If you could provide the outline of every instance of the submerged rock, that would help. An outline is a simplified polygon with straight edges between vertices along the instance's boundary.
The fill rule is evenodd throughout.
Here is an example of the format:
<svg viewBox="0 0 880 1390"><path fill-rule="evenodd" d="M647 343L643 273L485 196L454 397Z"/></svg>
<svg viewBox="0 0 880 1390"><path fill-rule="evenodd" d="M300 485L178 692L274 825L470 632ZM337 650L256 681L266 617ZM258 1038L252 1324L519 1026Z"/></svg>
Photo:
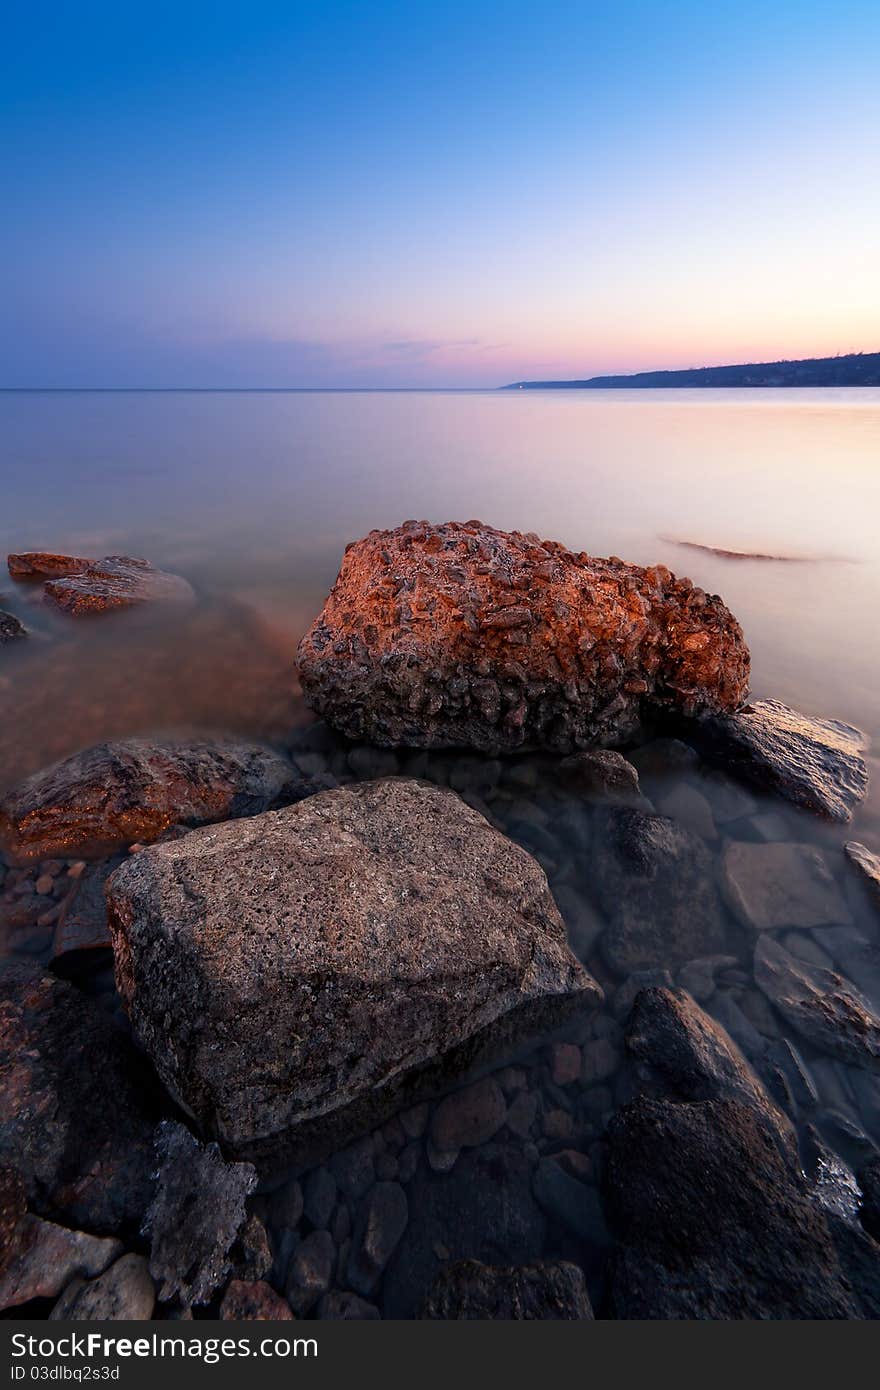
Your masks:
<svg viewBox="0 0 880 1390"><path fill-rule="evenodd" d="M163 1300L177 1300L186 1307L207 1302L231 1271L233 1247L248 1218L244 1201L256 1185L256 1174L251 1164L225 1163L216 1144L201 1145L182 1124L164 1120L157 1131L156 1150L160 1161L157 1190L145 1222L145 1231L150 1236L150 1273L159 1285L159 1297Z"/></svg>
<svg viewBox="0 0 880 1390"><path fill-rule="evenodd" d="M476 522L439 524L409 522L391 531L374 531L347 549L334 589L297 651L305 698L340 732L381 745L470 746L490 753L533 745L567 753L591 743L623 743L640 727L645 710L660 707L686 712L735 710L748 694L749 654L739 624L722 603L660 565L645 569L614 558L601 561L532 535L502 532Z"/></svg>
<svg viewBox="0 0 880 1390"><path fill-rule="evenodd" d="M191 832L180 840L142 850L111 876L108 897L118 982L137 1036L153 1057L162 1080L202 1127L235 1154L269 1161L289 1148L304 1165L313 1157L308 1148L331 1148L453 1077L480 1054L601 999L601 990L568 950L562 921L538 863L450 792L405 779L388 779L326 791L279 812Z"/></svg>
<svg viewBox="0 0 880 1390"><path fill-rule="evenodd" d="M189 602L194 598L192 586L180 576L159 570L143 559L120 556L111 556L91 563L85 568L46 581L42 589L48 601L71 615L97 614L148 602Z"/></svg>
<svg viewBox="0 0 880 1390"><path fill-rule="evenodd" d="M52 967L63 971L72 960L81 960L84 953L98 952L112 948L112 940L107 919L105 888L107 879L121 861L117 857L100 863L88 865L80 875L62 905L55 931L52 949Z"/></svg>
<svg viewBox="0 0 880 1390"><path fill-rule="evenodd" d="M444 1268L429 1292L421 1316L426 1319L461 1320L593 1320L593 1314L582 1269L566 1261L551 1261L511 1267L488 1266L475 1260L463 1260Z"/></svg>
<svg viewBox="0 0 880 1390"><path fill-rule="evenodd" d="M70 984L27 964L8 962L0 967L0 1161L12 1165L25 1180L30 1208L44 1216L57 1217L103 1232L137 1227L151 1198L153 1167L152 1136L156 1118L149 1081L141 1061L124 1034L98 1005Z"/></svg>
<svg viewBox="0 0 880 1390"><path fill-rule="evenodd" d="M590 797L638 805L645 804L641 794L638 771L622 754L610 749L591 749L570 755L561 761L558 769L560 777L566 784Z"/></svg>
<svg viewBox="0 0 880 1390"><path fill-rule="evenodd" d="M771 937L761 936L755 948L754 969L756 984L790 1024L816 1046L856 1066L880 1072L880 1018L869 1003L847 979L831 970L797 959Z"/></svg>
<svg viewBox="0 0 880 1390"><path fill-rule="evenodd" d="M834 821L850 821L854 807L864 799L868 786L868 773L864 755L868 740L862 732L848 724L803 715L777 700L759 701L738 712L698 718L687 725L687 737L707 759L754 784Z"/></svg>
<svg viewBox="0 0 880 1390"><path fill-rule="evenodd" d="M793 1161L798 1153L792 1124L772 1100L736 1045L722 1027L704 1012L684 990L646 988L636 996L626 1040L628 1050L650 1076L655 1077L663 1094L671 1098L692 1102L712 1100L733 1099L751 1107L765 1122L769 1131L776 1136L785 1155Z"/></svg>
<svg viewBox="0 0 880 1390"><path fill-rule="evenodd" d="M13 615L0 608L0 646L28 636L26 630L19 620Z"/></svg>
<svg viewBox="0 0 880 1390"><path fill-rule="evenodd" d="M852 1279L852 1267L841 1262L823 1206L812 1198L802 1174L784 1158L757 1110L734 1099L679 1103L642 1097L617 1112L609 1127L605 1173L607 1206L620 1243L612 1260L609 1300L614 1317L633 1319L748 1319L860 1318L871 1312Z"/></svg>
<svg viewBox="0 0 880 1390"><path fill-rule="evenodd" d="M281 1321L294 1319L288 1304L269 1284L262 1280L248 1281L232 1279L227 1287L220 1306L219 1315L221 1320L241 1321L258 1320Z"/></svg>
<svg viewBox="0 0 880 1390"><path fill-rule="evenodd" d="M132 738L101 744L74 755L30 777L0 799L0 845L13 860L24 862L54 857L99 857L127 844L152 842L175 824L192 825L252 815L303 796L317 784L299 776L287 759L266 746L241 739L218 737L160 739Z"/></svg>
<svg viewBox="0 0 880 1390"><path fill-rule="evenodd" d="M601 807L596 816L591 862L594 888L608 923L598 945L609 967L622 976L636 971L679 964L705 954L720 951L724 941L723 913L714 880L713 857L702 839L666 817L627 808Z"/></svg>
<svg viewBox="0 0 880 1390"><path fill-rule="evenodd" d="M55 1297L72 1279L96 1275L105 1269L122 1251L121 1241L113 1238L102 1238L79 1231L70 1230L32 1215L26 1215L15 1249L0 1270L0 1309L19 1306L34 1299Z"/></svg>
<svg viewBox="0 0 880 1390"><path fill-rule="evenodd" d="M807 928L848 924L852 918L822 852L811 845L792 843L753 843L735 840L728 843L723 856L723 882L730 907L745 926L757 931L774 930L786 927Z"/></svg>

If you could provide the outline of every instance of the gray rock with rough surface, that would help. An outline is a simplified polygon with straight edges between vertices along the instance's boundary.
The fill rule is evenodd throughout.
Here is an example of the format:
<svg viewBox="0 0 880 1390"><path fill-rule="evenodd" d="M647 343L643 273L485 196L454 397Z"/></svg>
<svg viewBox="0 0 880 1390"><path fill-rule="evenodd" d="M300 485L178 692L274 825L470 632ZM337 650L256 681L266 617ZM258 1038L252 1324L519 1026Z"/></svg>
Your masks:
<svg viewBox="0 0 880 1390"><path fill-rule="evenodd" d="M707 759L755 784L833 821L850 821L854 807L864 799L868 786L868 773L864 753L868 742L862 731L842 722L805 716L776 700L757 701L737 713L706 716L687 723L687 737Z"/></svg>
<svg viewBox="0 0 880 1390"><path fill-rule="evenodd" d="M159 1286L160 1300L175 1300L186 1306L206 1303L230 1272L233 1262L233 1246L247 1222L245 1199L256 1186L256 1174L251 1164L225 1162L216 1144L201 1145L182 1124L165 1120L158 1128L156 1142L159 1165L157 1191L144 1225L150 1240L150 1272Z"/></svg>
<svg viewBox="0 0 880 1390"><path fill-rule="evenodd" d="M445 1083L485 1053L601 999L601 990L568 950L563 924L537 862L449 792L402 778L326 791L278 813L193 831L180 840L142 850L114 874L107 887L118 984L136 1032L169 1089L208 1133L237 1155L272 1160L289 1151L303 1164Z"/></svg>
<svg viewBox="0 0 880 1390"><path fill-rule="evenodd" d="M440 1274L431 1289L421 1314L424 1319L466 1320L593 1320L593 1314L582 1269L567 1261L551 1261L512 1267L489 1266L474 1260L464 1260L447 1266Z"/></svg>
<svg viewBox="0 0 880 1390"><path fill-rule="evenodd" d="M127 844L152 842L175 824L195 825L251 815L297 800L321 784L300 777L286 758L265 746L229 736L149 739L132 738L108 742L79 752L33 775L0 799L0 846L14 861L25 862L55 857L101 857Z"/></svg>
<svg viewBox="0 0 880 1390"><path fill-rule="evenodd" d="M797 959L771 937L761 936L755 948L754 967L756 983L787 1021L803 1036L820 1048L856 1066L880 1072L880 1017L850 981L835 972Z"/></svg>
<svg viewBox="0 0 880 1390"><path fill-rule="evenodd" d="M591 861L594 887L609 923L600 939L600 950L608 965L620 975L682 963L697 956L720 950L724 941L722 910L714 880L712 855L702 839L668 818L631 809L602 807L597 811Z"/></svg>
<svg viewBox="0 0 880 1390"><path fill-rule="evenodd" d="M723 856L722 872L725 892L732 909L745 926L757 931L774 930L786 927L807 928L850 923L850 913L822 852L811 845L791 843L752 843L734 840L728 843Z"/></svg>

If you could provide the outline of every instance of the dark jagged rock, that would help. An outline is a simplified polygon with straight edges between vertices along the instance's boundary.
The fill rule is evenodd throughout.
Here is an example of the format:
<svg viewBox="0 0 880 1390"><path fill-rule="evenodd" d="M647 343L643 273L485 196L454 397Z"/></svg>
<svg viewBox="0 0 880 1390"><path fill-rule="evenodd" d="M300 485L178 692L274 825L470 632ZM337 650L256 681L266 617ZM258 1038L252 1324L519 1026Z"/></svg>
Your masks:
<svg viewBox="0 0 880 1390"><path fill-rule="evenodd" d="M842 1262L822 1206L812 1198L803 1176L784 1157L756 1109L734 1100L680 1103L642 1097L617 1112L609 1127L605 1174L608 1211L621 1243L612 1260L609 1300L613 1316L632 1319L749 1319L858 1318L871 1314L857 1287L851 1285L852 1267Z"/></svg>
<svg viewBox="0 0 880 1390"><path fill-rule="evenodd" d="M27 633L25 628L17 618L4 610L0 609L0 646L26 637Z"/></svg>
<svg viewBox="0 0 880 1390"><path fill-rule="evenodd" d="M157 1191L145 1221L145 1232L150 1237L150 1272L158 1285L161 1300L178 1300L184 1307L206 1303L231 1271L234 1245L247 1220L245 1201L256 1185L256 1174L251 1164L225 1163L217 1144L201 1145L184 1126L172 1121L163 1121L156 1132L156 1149L159 1160Z"/></svg>
<svg viewBox="0 0 880 1390"><path fill-rule="evenodd" d="M858 870L875 901L880 905L880 855L875 854L862 844L856 841L850 841L845 846L846 855Z"/></svg>
<svg viewBox="0 0 880 1390"><path fill-rule="evenodd" d="M790 1024L809 1041L855 1066L880 1073L880 1018L869 1003L850 982L836 972L798 959L772 938L762 935L755 948L754 969L756 984Z"/></svg>
<svg viewBox="0 0 880 1390"><path fill-rule="evenodd" d="M642 1078L655 1078L661 1094L674 1099L694 1102L712 1100L733 1099L751 1107L766 1123L769 1131L776 1135L785 1155L793 1162L797 1156L797 1143L791 1123L770 1097L736 1045L722 1027L699 1007L685 991L647 987L636 996L626 1038L627 1050L641 1064Z"/></svg>
<svg viewBox="0 0 880 1390"><path fill-rule="evenodd" d="M122 861L117 856L109 860L87 866L63 902L54 935L52 950L52 967L62 974L72 962L82 960L83 956L111 949L112 943L107 917L105 890L107 878Z"/></svg>
<svg viewBox="0 0 880 1390"><path fill-rule="evenodd" d="M449 1082L479 1056L602 998L600 988L569 952L561 919L538 863L450 792L398 777L321 793L282 811L192 832L180 840L141 850L112 875L107 891L119 986L135 1030L168 1087L207 1132L238 1156L273 1161L289 1150L302 1166L425 1093Z"/></svg>
<svg viewBox="0 0 880 1390"><path fill-rule="evenodd" d="M24 862L55 857L100 857L128 844L152 842L175 824L193 825L251 815L304 796L318 784L299 776L285 757L265 746L229 736L160 739L132 738L105 743L76 754L32 776L0 799L0 845L13 860Z"/></svg>
<svg viewBox="0 0 880 1390"><path fill-rule="evenodd" d="M18 579L37 579L42 580L70 576L86 572L95 562L92 560L49 552L33 551L8 555L7 562L10 575Z"/></svg>
<svg viewBox="0 0 880 1390"><path fill-rule="evenodd" d="M590 797L638 805L646 804L641 795L638 771L622 754L610 749L593 749L582 751L562 759L559 765L559 775L566 784Z"/></svg>
<svg viewBox="0 0 880 1390"><path fill-rule="evenodd" d="M11 1167L4 1166L0 1168L0 1273L4 1269L23 1237L27 1200L24 1183L19 1173Z"/></svg>
<svg viewBox="0 0 880 1390"><path fill-rule="evenodd" d="M422 1165L408 1187L409 1205L417 1217L409 1225L386 1270L383 1285L383 1309L385 1318L412 1318L421 1307L444 1262L473 1259L493 1265L529 1264L543 1247L546 1234L546 1221L531 1192L531 1168L520 1142L508 1143L495 1140L484 1146L463 1152L450 1174L435 1174Z"/></svg>
<svg viewBox="0 0 880 1390"><path fill-rule="evenodd" d="M576 1265L562 1260L503 1268L488 1266L474 1260L464 1260L448 1266L440 1274L431 1289L421 1315L424 1319L461 1320L592 1320L593 1314L582 1270Z"/></svg>
<svg viewBox="0 0 880 1390"><path fill-rule="evenodd" d="M91 563L84 569L46 581L42 589L48 601L68 613L77 616L107 612L150 602L190 602L195 597L191 585L180 576L159 570L143 559L120 556L111 556Z"/></svg>
<svg viewBox="0 0 880 1390"><path fill-rule="evenodd" d="M749 655L740 626L722 603L660 565L646 569L616 559L598 560L529 534L505 533L474 521L439 525L410 521L392 531L374 531L347 549L337 581L320 614L299 646L298 665L306 700L343 734L380 745L469 746L490 753L535 745L566 753L591 744L624 743L641 725L645 711L661 708L691 713L737 709L748 693Z"/></svg>
<svg viewBox="0 0 880 1390"><path fill-rule="evenodd" d="M859 1171L857 1181L862 1194L860 1218L865 1229L876 1241L880 1242L880 1157L875 1157Z"/></svg>
<svg viewBox="0 0 880 1390"><path fill-rule="evenodd" d="M854 807L864 799L868 786L868 770L863 754L868 741L862 732L848 724L803 715L777 700L759 701L736 713L715 714L688 722L686 736L707 759L752 783L833 821L850 821Z"/></svg>
<svg viewBox="0 0 880 1390"><path fill-rule="evenodd" d="M712 855L701 838L668 818L627 808L600 807L596 814L591 863L594 889L609 923L600 939L600 950L610 969L627 976L635 971L673 965L720 950L724 942L722 910L714 880Z"/></svg>
<svg viewBox="0 0 880 1390"><path fill-rule="evenodd" d="M79 1224L100 1232L137 1228L151 1198L153 1167L152 1136L156 1118L151 1084L143 1065L127 1038L100 1007L69 983L45 974L30 964L6 962L0 970L0 1160L13 1166L25 1180L30 1208L39 1214Z"/></svg>

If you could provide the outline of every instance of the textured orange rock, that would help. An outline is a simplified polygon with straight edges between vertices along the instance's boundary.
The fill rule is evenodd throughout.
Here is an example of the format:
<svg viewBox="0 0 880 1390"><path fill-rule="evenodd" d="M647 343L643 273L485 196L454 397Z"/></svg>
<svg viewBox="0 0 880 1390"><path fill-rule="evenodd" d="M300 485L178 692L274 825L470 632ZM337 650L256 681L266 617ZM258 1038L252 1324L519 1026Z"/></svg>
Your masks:
<svg viewBox="0 0 880 1390"><path fill-rule="evenodd" d="M600 560L531 534L505 533L474 521L439 525L411 521L392 531L375 531L347 548L338 579L320 614L299 645L298 664L306 700L344 734L384 745L471 746L490 751L537 745L567 752L590 744L623 742L634 734L649 706L671 707L687 714L736 710L748 695L749 653L739 624L722 602L660 565L644 569L615 558Z"/></svg>
<svg viewBox="0 0 880 1390"><path fill-rule="evenodd" d="M93 562L84 569L48 580L44 585L44 595L54 605L73 615L105 612L146 602L165 601L189 601L194 597L192 588L183 577L156 569L145 560L130 557L112 556Z"/></svg>

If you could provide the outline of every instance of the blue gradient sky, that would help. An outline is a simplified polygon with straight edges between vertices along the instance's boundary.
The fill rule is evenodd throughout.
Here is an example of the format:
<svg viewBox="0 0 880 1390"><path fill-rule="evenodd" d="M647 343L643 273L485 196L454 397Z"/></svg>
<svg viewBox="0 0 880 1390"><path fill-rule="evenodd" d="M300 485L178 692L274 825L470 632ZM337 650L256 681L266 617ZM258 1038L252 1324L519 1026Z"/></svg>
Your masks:
<svg viewBox="0 0 880 1390"><path fill-rule="evenodd" d="M641 3L376 3L96 4L16 4L5 26L2 61L3 301L0 384L77 386L492 385L521 378L880 349L880 7L877 0Z"/></svg>

